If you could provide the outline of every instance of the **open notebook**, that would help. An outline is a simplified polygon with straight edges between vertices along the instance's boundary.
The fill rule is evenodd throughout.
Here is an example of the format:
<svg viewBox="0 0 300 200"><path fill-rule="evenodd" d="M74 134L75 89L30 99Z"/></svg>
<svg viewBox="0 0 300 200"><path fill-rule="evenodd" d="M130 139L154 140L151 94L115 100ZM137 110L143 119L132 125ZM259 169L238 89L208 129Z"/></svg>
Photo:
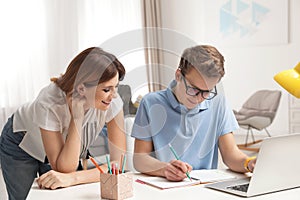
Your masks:
<svg viewBox="0 0 300 200"><path fill-rule="evenodd" d="M190 172L190 174L192 181L191 181L187 178L182 181L178 182L173 182L161 177L140 177L137 179L137 183L138 182L150 185L156 187L160 189L166 189L180 187L189 186L198 184L203 183L213 182L222 181L224 180L236 178L236 177L226 172L219 170L194 170Z"/></svg>

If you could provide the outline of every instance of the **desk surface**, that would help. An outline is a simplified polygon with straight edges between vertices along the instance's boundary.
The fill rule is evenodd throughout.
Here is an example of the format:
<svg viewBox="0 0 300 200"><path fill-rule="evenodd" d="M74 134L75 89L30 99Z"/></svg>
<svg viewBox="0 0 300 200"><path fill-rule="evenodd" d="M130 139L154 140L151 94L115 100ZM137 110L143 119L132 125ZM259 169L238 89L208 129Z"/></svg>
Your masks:
<svg viewBox="0 0 300 200"><path fill-rule="evenodd" d="M240 197L211 189L205 188L203 184L198 185L179 188L161 190L151 186L135 182L134 183L134 196L128 199L149 200L171 199L184 199L189 198L198 197L202 199L219 200L223 200L248 199L246 198ZM45 190L39 189L35 183L32 188L28 196L29 200L43 199L44 200L51 200L70 199L75 200L100 199L100 183L85 184L56 190ZM258 196L250 198L252 200L283 200L281 199L290 200L299 200L300 192L300 187L295 189L287 190ZM134 180L141 175L135 173ZM238 174L234 174L239 177L245 175Z"/></svg>

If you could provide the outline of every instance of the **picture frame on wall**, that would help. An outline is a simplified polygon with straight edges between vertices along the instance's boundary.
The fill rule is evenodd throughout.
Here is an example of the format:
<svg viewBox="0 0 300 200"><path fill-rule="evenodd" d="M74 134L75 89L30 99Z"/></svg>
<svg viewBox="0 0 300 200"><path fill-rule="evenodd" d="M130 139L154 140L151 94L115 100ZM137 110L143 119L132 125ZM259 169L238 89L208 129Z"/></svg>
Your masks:
<svg viewBox="0 0 300 200"><path fill-rule="evenodd" d="M203 29L203 33L205 40L225 46L271 45L286 44L288 43L288 0L276 0L272 1L266 0L219 0L215 1L205 1L203 9L203 19L205 20Z"/></svg>

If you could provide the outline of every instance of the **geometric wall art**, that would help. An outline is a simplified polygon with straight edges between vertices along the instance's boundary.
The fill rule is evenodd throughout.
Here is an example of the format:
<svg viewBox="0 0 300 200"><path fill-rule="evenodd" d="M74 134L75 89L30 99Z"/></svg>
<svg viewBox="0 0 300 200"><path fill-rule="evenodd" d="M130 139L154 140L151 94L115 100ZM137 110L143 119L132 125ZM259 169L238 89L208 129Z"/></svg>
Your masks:
<svg viewBox="0 0 300 200"><path fill-rule="evenodd" d="M205 39L221 45L249 45L284 44L288 43L288 0L216 0L205 1L203 10L204 26L203 30Z"/></svg>

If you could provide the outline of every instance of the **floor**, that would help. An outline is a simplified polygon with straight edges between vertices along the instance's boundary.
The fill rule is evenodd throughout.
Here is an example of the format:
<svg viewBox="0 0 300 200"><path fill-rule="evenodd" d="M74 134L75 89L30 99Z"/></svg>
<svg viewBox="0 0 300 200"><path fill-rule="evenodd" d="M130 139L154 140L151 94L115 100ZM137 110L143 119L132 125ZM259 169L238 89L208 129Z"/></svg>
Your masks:
<svg viewBox="0 0 300 200"><path fill-rule="evenodd" d="M0 169L0 200L8 199L7 197L4 181L2 176L2 172ZM241 134L235 134L235 139L237 144L245 142L244 141L245 136ZM226 168L226 167L223 163L221 159L220 158L219 164L219 168ZM243 151L248 155L251 156L255 155L255 153L247 151ZM266 136L263 135L261 136L255 136L256 139L259 139Z"/></svg>

